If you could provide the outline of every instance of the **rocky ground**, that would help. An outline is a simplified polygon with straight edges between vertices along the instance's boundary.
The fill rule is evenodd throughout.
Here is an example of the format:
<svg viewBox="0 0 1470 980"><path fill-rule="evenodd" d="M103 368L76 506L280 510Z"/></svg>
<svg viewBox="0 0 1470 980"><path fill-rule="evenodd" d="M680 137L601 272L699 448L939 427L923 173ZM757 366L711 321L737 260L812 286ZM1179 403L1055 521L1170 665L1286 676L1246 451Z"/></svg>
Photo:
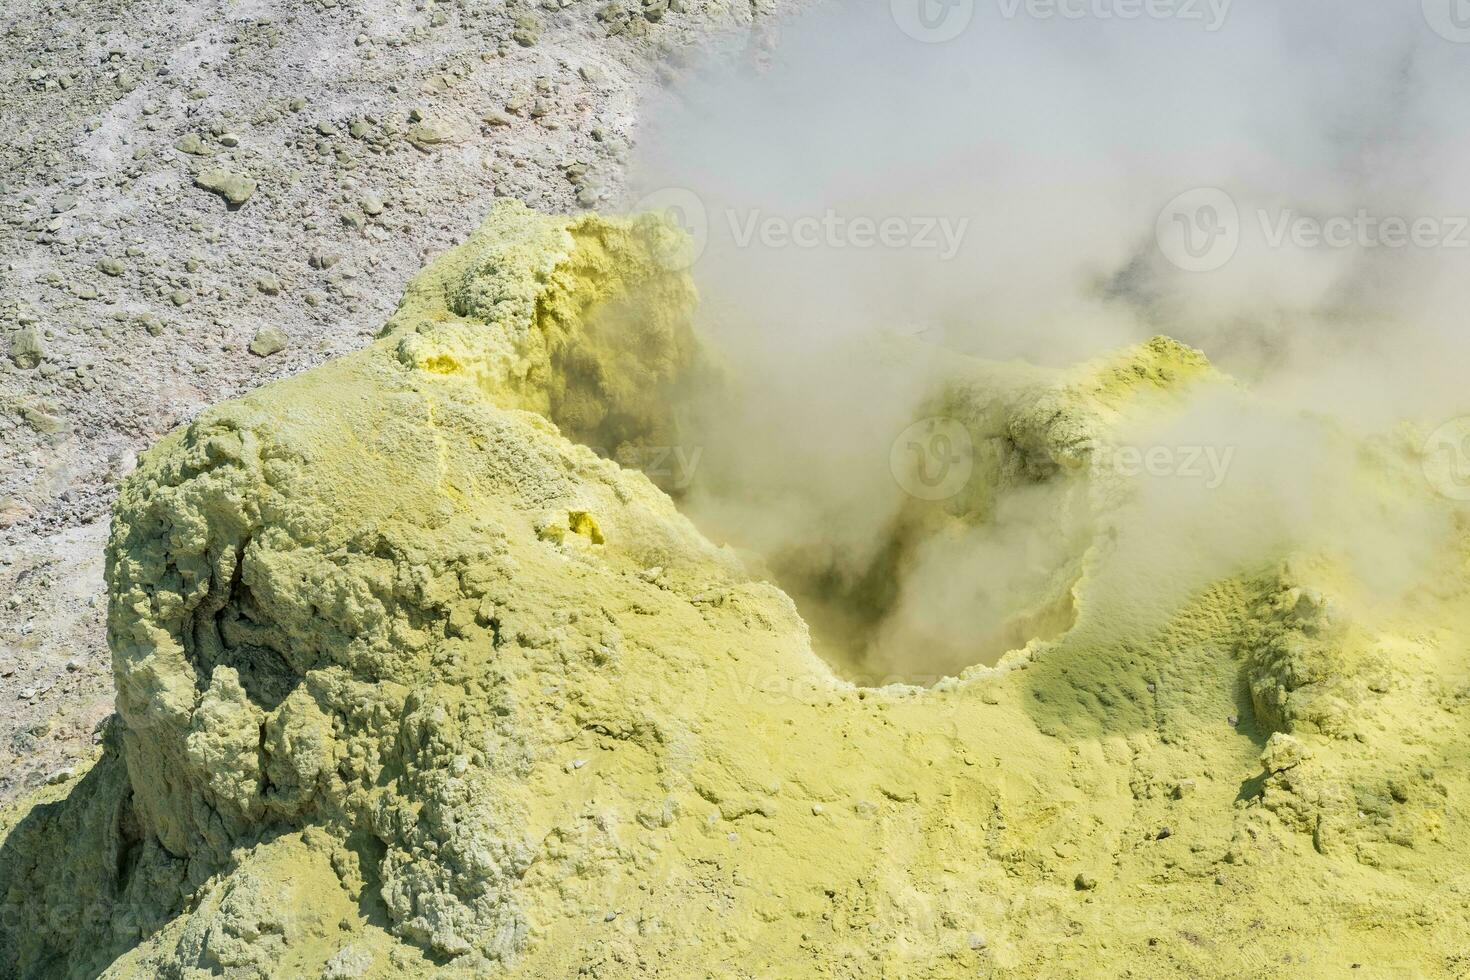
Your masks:
<svg viewBox="0 0 1470 980"><path fill-rule="evenodd" d="M639 103L654 86L676 87L694 43L723 37L735 52L762 49L775 0L586 0L415 2L387 0L233 0L180 4L109 0L11 0L0 15L0 282L0 804L47 780L63 781L91 754L112 699L101 568L115 486L145 447L203 407L360 346L384 323L404 283L428 258L466 236L497 197L516 197L541 210L562 211L620 204L624 164L636 138Z"/></svg>

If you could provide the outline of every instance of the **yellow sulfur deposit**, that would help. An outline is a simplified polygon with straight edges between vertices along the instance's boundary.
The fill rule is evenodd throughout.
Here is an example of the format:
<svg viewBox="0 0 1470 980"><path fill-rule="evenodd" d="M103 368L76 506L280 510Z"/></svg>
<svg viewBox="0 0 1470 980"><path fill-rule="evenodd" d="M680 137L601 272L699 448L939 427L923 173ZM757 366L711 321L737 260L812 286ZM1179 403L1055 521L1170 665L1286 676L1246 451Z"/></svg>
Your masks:
<svg viewBox="0 0 1470 980"><path fill-rule="evenodd" d="M935 541L954 523L981 524L1022 488L1050 487L1076 516L1065 561L1007 653L926 686L857 687L817 655L796 604L729 549L710 542L648 478L605 457L673 441L672 408L703 369L692 329L694 288L664 260L682 246L662 218L545 217L507 203L469 241L424 271L371 347L206 412L150 451L119 497L107 561L118 714L94 768L63 797L55 789L0 822L0 977L362 977L508 975L533 977L1454 976L1470 971L1470 731L1470 565L1464 524L1421 481L1413 433L1348 452L1376 508L1417 507L1446 521L1423 588L1385 596L1332 551L1251 553L1225 570L1195 560L1188 515L1152 528L1157 550L1129 551L1141 534L1126 484L1090 463L1141 418L1173 412L1198 387L1240 392L1192 351L1163 338L1064 373L960 361L929 409L964 423L977 449L966 490L934 507L906 506L894 540Z"/></svg>

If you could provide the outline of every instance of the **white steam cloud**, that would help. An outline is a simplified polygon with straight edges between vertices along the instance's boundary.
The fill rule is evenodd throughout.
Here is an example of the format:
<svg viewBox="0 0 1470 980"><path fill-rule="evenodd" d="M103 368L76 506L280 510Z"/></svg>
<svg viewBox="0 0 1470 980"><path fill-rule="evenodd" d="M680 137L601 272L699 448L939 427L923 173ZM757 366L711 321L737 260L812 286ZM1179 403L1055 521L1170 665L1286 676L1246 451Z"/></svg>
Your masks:
<svg viewBox="0 0 1470 980"><path fill-rule="evenodd" d="M888 449L949 365L962 355L1059 367L1163 333L1204 350L1214 364L1247 384L1271 420L1218 396L1171 423L1169 445L1234 454L1215 485L1146 493L1115 560L1147 565L1167 534L1193 535L1196 572L1223 573L1263 548L1324 546L1334 521L1360 520L1359 564L1407 588L1446 525L1434 515L1395 513L1353 496L1351 469L1323 433L1380 434L1409 418L1429 427L1470 411L1470 124L1470 48L1432 2L1268 4L903 0L823 8L785 24L778 44L754 57L711 55L654 116L642 142L634 195L681 206L703 249L692 269L705 299L705 334L728 361L739 401L712 400L695 419L705 472L687 503L709 530L860 602L873 590L857 581L880 561L905 500L888 467ZM986 641L1036 613L1027 605L1068 562L1054 540L1076 532L1062 499L1008 501L985 526L929 540L905 555L882 623L835 628L855 664L946 670L993 658Z"/></svg>

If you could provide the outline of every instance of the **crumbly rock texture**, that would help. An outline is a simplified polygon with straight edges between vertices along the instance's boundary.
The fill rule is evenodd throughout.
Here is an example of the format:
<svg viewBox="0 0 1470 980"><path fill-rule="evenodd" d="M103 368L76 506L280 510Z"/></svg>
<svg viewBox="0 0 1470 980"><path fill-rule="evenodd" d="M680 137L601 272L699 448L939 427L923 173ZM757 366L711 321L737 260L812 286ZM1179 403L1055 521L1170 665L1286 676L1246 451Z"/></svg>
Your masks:
<svg viewBox="0 0 1470 980"><path fill-rule="evenodd" d="M1068 628L929 687L857 688L817 657L794 602L700 532L646 476L612 461L629 448L675 445L679 394L702 370L678 231L659 217L548 217L508 202L470 239L422 272L372 346L206 411L149 450L119 495L106 559L117 712L91 770L0 818L0 977L797 976L1159 976L1452 975L1470 968L1470 834L1465 833L1467 558L1462 524L1446 539L1437 588L1379 602L1330 555L1270 555L1141 613L1116 565L1124 492L1088 462L1130 412L1161 411L1190 385L1227 385L1197 353L1163 338L1067 372L963 364L935 404L972 427L984 463L944 519L984 520L1016 487L1059 483L1088 514L1070 575ZM1383 495L1414 495L1412 453L1391 444L1362 455Z"/></svg>

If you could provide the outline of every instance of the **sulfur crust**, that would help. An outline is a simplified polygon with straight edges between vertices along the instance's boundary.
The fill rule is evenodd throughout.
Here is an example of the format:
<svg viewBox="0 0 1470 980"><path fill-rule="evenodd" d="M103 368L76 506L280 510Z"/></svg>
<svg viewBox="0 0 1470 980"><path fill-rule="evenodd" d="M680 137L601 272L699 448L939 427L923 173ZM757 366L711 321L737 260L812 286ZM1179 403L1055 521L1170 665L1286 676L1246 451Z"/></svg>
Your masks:
<svg viewBox="0 0 1470 980"><path fill-rule="evenodd" d="M1466 832L1466 551L1463 533L1446 544L1440 587L1385 606L1326 555L1271 556L1194 591L1144 629L1120 630L1124 586L1106 581L1094 549L1079 557L1074 627L930 688L857 689L817 658L793 602L702 536L648 479L603 455L670 438L669 395L696 369L692 286L665 261L680 243L661 219L552 218L507 203L465 244L427 268L371 347L207 412L154 447L120 493L107 560L118 718L88 775L0 821L0 976L226 977L310 976L745 977L1452 976L1470 969L1470 835ZM951 505L973 516L1018 482L1073 481L1081 494L1108 496L1083 463L1121 419L1192 383L1224 383L1196 352L1162 339L1058 376L1000 367L958 378L935 398L993 448L972 498ZM1388 473L1413 461L1391 447L1372 463Z"/></svg>

